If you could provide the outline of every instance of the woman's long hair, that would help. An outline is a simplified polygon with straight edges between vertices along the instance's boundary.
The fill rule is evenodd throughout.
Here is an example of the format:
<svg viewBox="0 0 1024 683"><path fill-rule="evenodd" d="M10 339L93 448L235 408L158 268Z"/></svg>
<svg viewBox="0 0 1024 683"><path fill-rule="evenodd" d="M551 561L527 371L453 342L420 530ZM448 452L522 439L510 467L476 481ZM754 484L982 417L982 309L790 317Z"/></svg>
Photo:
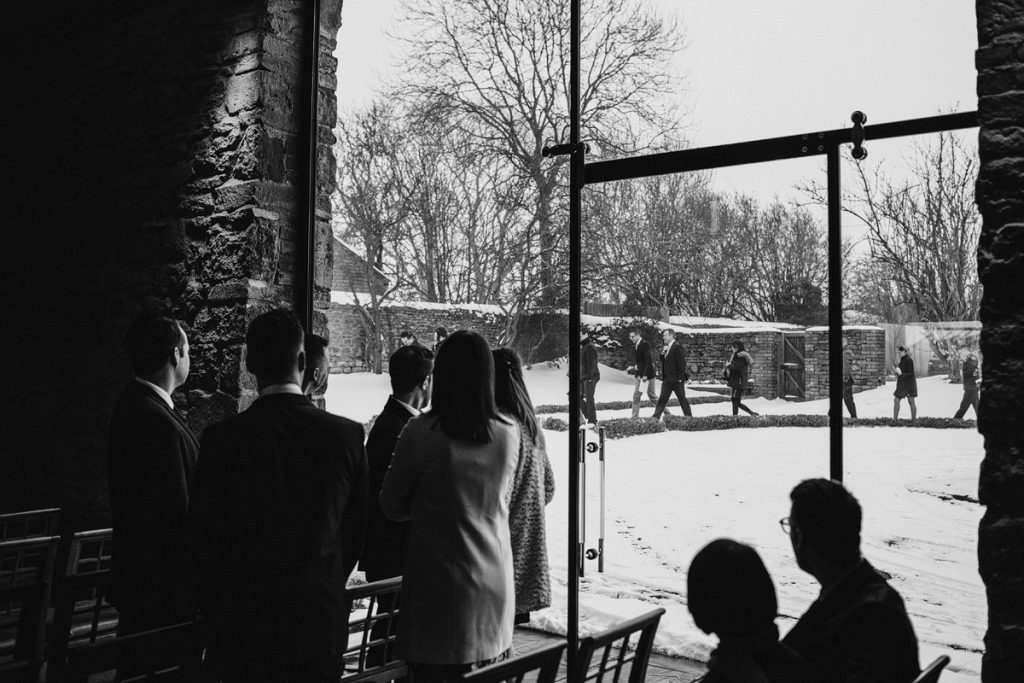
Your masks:
<svg viewBox="0 0 1024 683"><path fill-rule="evenodd" d="M493 351L495 371L495 402L498 409L515 418L524 425L531 439L536 443L540 429L524 379L521 361L516 352L509 348L501 348Z"/></svg>
<svg viewBox="0 0 1024 683"><path fill-rule="evenodd" d="M476 332L460 330L451 334L438 347L433 369L433 387L429 415L433 417L443 433L452 438L461 438L480 443L489 443L492 438L489 421L498 417L494 396L494 364L487 341Z"/></svg>

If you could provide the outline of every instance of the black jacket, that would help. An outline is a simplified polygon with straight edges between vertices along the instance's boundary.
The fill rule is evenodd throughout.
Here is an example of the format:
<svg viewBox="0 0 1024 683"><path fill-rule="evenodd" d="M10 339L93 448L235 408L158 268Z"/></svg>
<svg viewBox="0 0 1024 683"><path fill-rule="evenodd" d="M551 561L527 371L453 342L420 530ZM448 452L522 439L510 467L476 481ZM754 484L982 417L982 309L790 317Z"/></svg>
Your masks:
<svg viewBox="0 0 1024 683"><path fill-rule="evenodd" d="M651 379L656 376L656 371L652 357L650 344L642 338L635 347L634 354L634 364L637 369L637 376L642 378Z"/></svg>
<svg viewBox="0 0 1024 683"><path fill-rule="evenodd" d="M686 370L686 359L685 352L679 342L675 341L668 350L667 355L662 355L662 373L664 382L673 384L683 382L687 379Z"/></svg>
<svg viewBox="0 0 1024 683"><path fill-rule="evenodd" d="M586 380L597 381L601 378L598 366L598 355L596 347L589 338L582 344L581 351L581 366L580 379L585 382Z"/></svg>
<svg viewBox="0 0 1024 683"><path fill-rule="evenodd" d="M116 405L110 425L108 459L109 489L113 521L112 599L124 613L143 611L168 625L196 613L188 577L189 555L187 518L194 489L199 444L182 417L167 405L155 391L133 379L125 388Z"/></svg>
<svg viewBox="0 0 1024 683"><path fill-rule="evenodd" d="M846 681L891 681L895 683L910 681L919 673L917 640L901 597L866 560L862 560L852 572L823 597L815 601L782 641L805 658L814 670L814 679L823 683Z"/></svg>
<svg viewBox="0 0 1024 683"><path fill-rule="evenodd" d="M390 465L395 445L404 426L413 415L393 397L389 397L382 412L376 419L367 438L366 448L369 472L369 503L366 546L359 566L367 573L368 580L375 580L402 575L402 557L408 533L409 522L394 522L383 515L378 499L385 475Z"/></svg>
<svg viewBox="0 0 1024 683"><path fill-rule="evenodd" d="M367 467L361 424L317 409L307 397L293 394L275 394L258 398L246 411L206 430L203 434L194 515L199 553L200 605L213 624L213 641L222 669L270 678L293 670L297 664L320 661L344 651L350 607L345 592L346 580L360 557L365 535L367 499Z"/></svg>
<svg viewBox="0 0 1024 683"><path fill-rule="evenodd" d="M977 390L978 386L977 382L979 377L978 366L978 361L969 359L965 361L962 367L962 381L964 390Z"/></svg>

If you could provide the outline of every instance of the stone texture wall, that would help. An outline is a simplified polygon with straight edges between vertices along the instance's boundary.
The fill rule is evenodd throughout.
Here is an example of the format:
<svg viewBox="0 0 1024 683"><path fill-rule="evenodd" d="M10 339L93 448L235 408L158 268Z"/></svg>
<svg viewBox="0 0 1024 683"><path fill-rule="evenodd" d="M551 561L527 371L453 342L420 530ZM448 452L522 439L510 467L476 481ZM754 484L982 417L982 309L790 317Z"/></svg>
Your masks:
<svg viewBox="0 0 1024 683"><path fill-rule="evenodd" d="M977 0L978 48L977 55L980 171L975 194L983 221L978 258L979 274L984 288L980 316L981 322L982 386L979 428L985 439L986 455L981 467L979 486L980 502L987 508L979 527L979 571L986 586L989 610L981 679L987 683L1024 680L1024 429L1020 426L1024 399L1024 185L1024 0Z"/></svg>
<svg viewBox="0 0 1024 683"><path fill-rule="evenodd" d="M855 392L875 387L884 382L886 374L885 359L885 332L882 328L844 327L843 336L854 355L854 364ZM827 328L815 327L805 331L805 397L809 400L827 398L829 394L829 334Z"/></svg>
<svg viewBox="0 0 1024 683"><path fill-rule="evenodd" d="M242 342L247 321L270 305L292 305L299 253L295 190L300 156L302 2L281 0L157 1L100 4L15 29L3 46L18 57L6 59L4 124L5 200L5 246L0 252L0 278L5 296L5 355L18 359L3 386L0 426L6 438L0 453L0 511L49 506L62 506L65 530L109 524L106 488L106 430L115 399L132 373L121 345L129 322L143 312L164 311L184 321L192 346L192 375L175 399L197 429L242 407L252 396L252 378L242 370ZM317 255L319 330L325 332L331 249L328 202L334 179L331 128L335 120L333 37L340 22L340 0L323 3Z"/></svg>
<svg viewBox="0 0 1024 683"><path fill-rule="evenodd" d="M367 293L374 291L378 296L384 293L388 287L388 281L385 275L375 269L369 270L366 261L334 237L332 241L333 247L333 260L332 277L330 289L347 293Z"/></svg>

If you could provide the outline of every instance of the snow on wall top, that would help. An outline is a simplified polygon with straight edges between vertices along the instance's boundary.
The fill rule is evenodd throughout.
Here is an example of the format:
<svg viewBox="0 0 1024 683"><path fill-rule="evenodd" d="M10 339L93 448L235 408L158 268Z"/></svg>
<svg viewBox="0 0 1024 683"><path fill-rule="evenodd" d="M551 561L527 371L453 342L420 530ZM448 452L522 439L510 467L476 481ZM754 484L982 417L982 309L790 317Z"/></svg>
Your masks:
<svg viewBox="0 0 1024 683"><path fill-rule="evenodd" d="M853 330L884 331L881 327L870 325L845 325L841 328L844 330ZM815 326L806 328L806 331L811 332L825 332L829 331L829 326Z"/></svg>
<svg viewBox="0 0 1024 683"><path fill-rule="evenodd" d="M496 305L467 303L463 304L441 303L417 301L387 301L381 303L380 307L399 307L423 310L455 310L486 314L502 314L502 308ZM369 293L353 293L343 291L331 290L331 302L342 305L354 305L358 302L365 305L371 301Z"/></svg>

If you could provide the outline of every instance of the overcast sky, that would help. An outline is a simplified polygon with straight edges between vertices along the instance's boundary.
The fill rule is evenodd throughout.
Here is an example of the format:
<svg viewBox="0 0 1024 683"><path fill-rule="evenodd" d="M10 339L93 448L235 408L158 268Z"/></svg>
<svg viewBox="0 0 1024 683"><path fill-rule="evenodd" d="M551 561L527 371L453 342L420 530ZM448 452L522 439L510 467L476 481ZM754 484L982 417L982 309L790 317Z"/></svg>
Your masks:
<svg viewBox="0 0 1024 683"><path fill-rule="evenodd" d="M976 108L974 57L977 42L974 0L649 0L663 15L679 17L687 44L678 56L676 65L687 91L680 94L690 112L687 138L694 147L846 127L852 110L866 111L871 124ZM380 82L393 74L400 44L384 32L400 33L399 0L345 0L337 53L339 106L342 110L368 102ZM716 184L722 190L740 190L768 198L775 194L792 196L791 185L804 178L819 177L822 161L815 158L716 171ZM876 161L889 155L896 159L908 143L869 143L870 160Z"/></svg>

